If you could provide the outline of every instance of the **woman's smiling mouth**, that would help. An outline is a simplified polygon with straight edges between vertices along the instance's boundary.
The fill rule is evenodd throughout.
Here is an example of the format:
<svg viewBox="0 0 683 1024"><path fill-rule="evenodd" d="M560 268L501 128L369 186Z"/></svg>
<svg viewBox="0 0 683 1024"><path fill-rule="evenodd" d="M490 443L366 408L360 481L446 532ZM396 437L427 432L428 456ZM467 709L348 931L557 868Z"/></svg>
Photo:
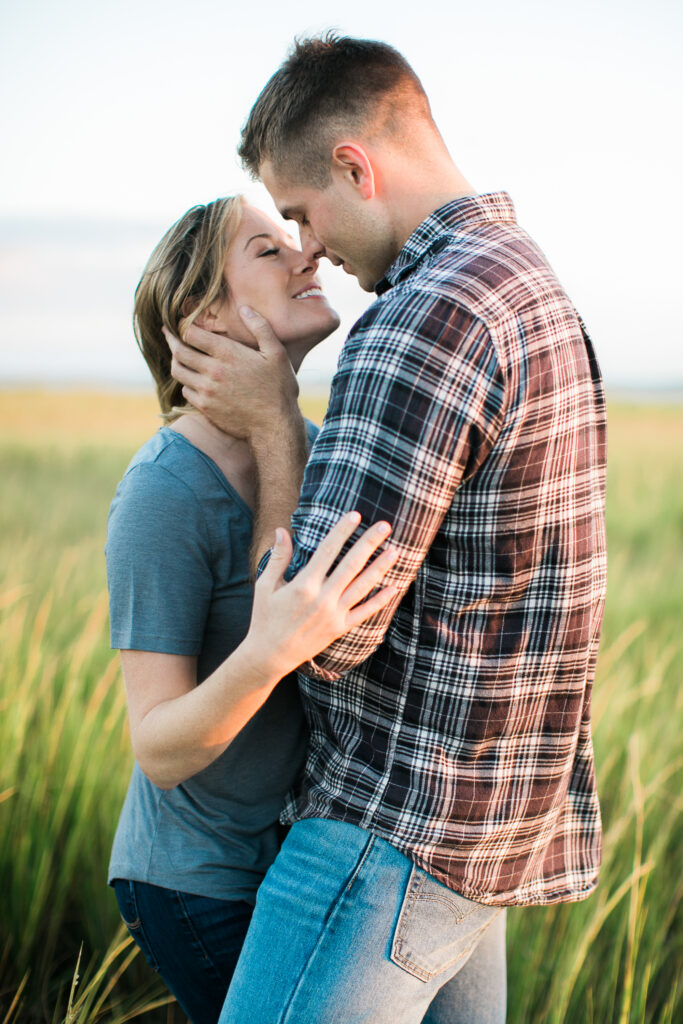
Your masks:
<svg viewBox="0 0 683 1024"><path fill-rule="evenodd" d="M325 298L322 289L318 286L311 286L292 297L295 299L318 298Z"/></svg>

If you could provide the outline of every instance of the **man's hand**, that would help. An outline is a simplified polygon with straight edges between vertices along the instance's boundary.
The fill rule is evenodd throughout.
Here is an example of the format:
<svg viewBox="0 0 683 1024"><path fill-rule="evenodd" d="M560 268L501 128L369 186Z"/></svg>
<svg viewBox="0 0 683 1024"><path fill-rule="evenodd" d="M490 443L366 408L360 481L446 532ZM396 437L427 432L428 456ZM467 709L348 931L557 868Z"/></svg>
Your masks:
<svg viewBox="0 0 683 1024"><path fill-rule="evenodd" d="M298 384L286 351L266 320L246 305L239 310L243 320L258 345L254 348L193 325L188 328L184 342L163 330L172 353L171 374L181 384L184 397L218 427L233 436L247 439L254 443L267 440L283 421L289 421L299 416L297 404Z"/></svg>

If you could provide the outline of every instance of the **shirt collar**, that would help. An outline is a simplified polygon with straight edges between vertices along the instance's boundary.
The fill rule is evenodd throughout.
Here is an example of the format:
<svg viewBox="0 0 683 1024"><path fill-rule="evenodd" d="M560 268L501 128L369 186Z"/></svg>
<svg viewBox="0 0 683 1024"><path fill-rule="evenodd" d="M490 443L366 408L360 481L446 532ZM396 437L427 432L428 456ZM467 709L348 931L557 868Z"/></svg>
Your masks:
<svg viewBox="0 0 683 1024"><path fill-rule="evenodd" d="M484 221L516 223L514 207L510 196L505 192L461 197L448 202L429 215L413 232L405 243L398 256L374 289L379 296L392 287L424 258L428 252L437 251L448 243L448 237L454 229Z"/></svg>

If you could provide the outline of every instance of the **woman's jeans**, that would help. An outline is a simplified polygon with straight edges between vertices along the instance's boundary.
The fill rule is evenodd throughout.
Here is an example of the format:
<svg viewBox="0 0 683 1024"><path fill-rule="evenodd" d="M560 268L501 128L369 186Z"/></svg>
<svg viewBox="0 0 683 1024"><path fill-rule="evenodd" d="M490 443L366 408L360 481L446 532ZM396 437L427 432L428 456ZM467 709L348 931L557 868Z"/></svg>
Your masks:
<svg viewBox="0 0 683 1024"><path fill-rule="evenodd" d="M253 907L246 902L213 899L138 882L116 879L113 885L123 920L151 967L159 973L193 1024L216 1024L252 915Z"/></svg>
<svg viewBox="0 0 683 1024"><path fill-rule="evenodd" d="M473 902L446 888L387 842L355 826L330 820L311 819L295 823L259 890L249 932L220 1019L221 1024L417 1024L504 1024L506 998L505 911Z"/></svg>

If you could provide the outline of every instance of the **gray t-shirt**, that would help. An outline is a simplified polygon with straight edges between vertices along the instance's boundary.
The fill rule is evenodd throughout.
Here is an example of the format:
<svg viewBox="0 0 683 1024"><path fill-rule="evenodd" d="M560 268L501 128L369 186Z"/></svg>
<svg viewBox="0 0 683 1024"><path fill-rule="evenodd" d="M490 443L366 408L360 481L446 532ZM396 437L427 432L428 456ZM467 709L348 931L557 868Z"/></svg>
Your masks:
<svg viewBox="0 0 683 1024"><path fill-rule="evenodd" d="M197 656L199 684L237 647L248 631L253 592L249 568L252 512L210 458L173 429L163 428L137 452L117 490L109 515L106 549L112 647ZM211 897L254 901L256 890L279 847L279 816L285 794L302 766L305 743L305 727L295 676L287 676L229 746L210 766L169 791L158 789L135 765L116 833L109 868L109 880L125 878ZM309 424L309 440L318 429Z"/></svg>

